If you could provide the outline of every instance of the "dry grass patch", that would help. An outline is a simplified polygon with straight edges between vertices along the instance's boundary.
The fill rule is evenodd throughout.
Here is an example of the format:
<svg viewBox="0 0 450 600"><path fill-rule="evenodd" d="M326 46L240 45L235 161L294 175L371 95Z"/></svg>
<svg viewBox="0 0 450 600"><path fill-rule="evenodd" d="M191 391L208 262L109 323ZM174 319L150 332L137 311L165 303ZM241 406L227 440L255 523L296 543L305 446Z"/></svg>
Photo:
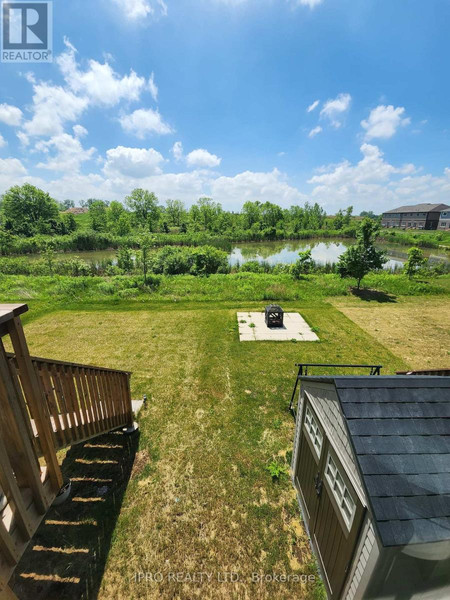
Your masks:
<svg viewBox="0 0 450 600"><path fill-rule="evenodd" d="M408 367L412 369L441 368L450 366L450 330L447 320L449 298L423 297L402 298L397 303L387 303L365 302L357 298L347 297L330 300L332 304L353 321L407 363Z"/></svg>

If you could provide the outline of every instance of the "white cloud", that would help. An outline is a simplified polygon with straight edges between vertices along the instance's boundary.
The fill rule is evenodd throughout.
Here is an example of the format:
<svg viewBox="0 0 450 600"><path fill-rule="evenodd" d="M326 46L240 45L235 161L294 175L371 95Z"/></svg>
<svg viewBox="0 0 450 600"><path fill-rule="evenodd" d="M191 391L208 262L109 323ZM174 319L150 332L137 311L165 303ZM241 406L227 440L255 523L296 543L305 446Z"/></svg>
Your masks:
<svg viewBox="0 0 450 600"><path fill-rule="evenodd" d="M321 101L317 100L312 103L312 104L307 107L307 112L309 113L315 110L318 106L320 102Z"/></svg>
<svg viewBox="0 0 450 600"><path fill-rule="evenodd" d="M155 99L158 93L153 72L149 81L130 70L129 74L123 76L116 73L107 61L101 63L89 59L87 68L83 70L76 61L76 50L69 41L65 39L66 49L56 60L65 81L65 86L56 86L49 82L37 82L32 74L26 74L27 79L33 86L33 102L31 108L32 118L24 123L19 138L23 145L28 145L30 136L40 136L51 137L63 133L66 123L77 121L84 111L91 106L101 106L112 107L123 101L131 102L138 101L145 90L149 90ZM142 138L149 131L167 133L172 130L165 124L157 111L143 109L123 118L124 127L131 131L137 131ZM18 108L0 105L0 121L3 113L4 118L15 119L16 124L20 122L21 112ZM86 130L75 124L74 132L77 137L82 137ZM142 128L135 120L142 116Z"/></svg>
<svg viewBox="0 0 450 600"><path fill-rule="evenodd" d="M320 126L316 126L315 128L311 129L311 130L308 135L308 137L312 138L314 137L321 132L322 132L322 127Z"/></svg>
<svg viewBox="0 0 450 600"><path fill-rule="evenodd" d="M0 194L1 194L14 185L22 185L27 182L37 185L41 184L46 185L40 180L29 176L26 169L20 160L16 158L8 158L4 159L0 159Z"/></svg>
<svg viewBox="0 0 450 600"><path fill-rule="evenodd" d="M11 126L19 126L21 122L22 116L22 111L17 107L4 103L0 105L0 122L4 123Z"/></svg>
<svg viewBox="0 0 450 600"><path fill-rule="evenodd" d="M113 3L119 7L123 12L124 16L131 21L136 21L146 19L148 16L152 17L167 16L167 4L162 0L113 0Z"/></svg>
<svg viewBox="0 0 450 600"><path fill-rule="evenodd" d="M188 167L207 168L211 168L218 167L221 163L222 159L206 150L207 149L196 149L184 156L184 151L182 143L178 140L173 146L171 150L175 160L178 162L184 160Z"/></svg>
<svg viewBox="0 0 450 600"><path fill-rule="evenodd" d="M145 138L148 134L156 134L163 135L173 133L173 129L164 121L159 112L159 111L151 109L137 109L133 113L120 117L119 120L123 129L127 132L141 139Z"/></svg>
<svg viewBox="0 0 450 600"><path fill-rule="evenodd" d="M87 129L84 127L78 124L73 127L73 129L74 133L77 138L85 137L88 133Z"/></svg>
<svg viewBox="0 0 450 600"><path fill-rule="evenodd" d="M89 60L87 69L83 71L78 65L75 56L76 50L66 38L65 41L67 50L58 57L56 61L70 89L76 94L87 97L91 103L97 105L114 106L122 100L135 101L139 100L141 95L147 84L145 78L138 76L132 69L128 75L120 76L114 71L108 62L100 63L94 60Z"/></svg>
<svg viewBox="0 0 450 600"><path fill-rule="evenodd" d="M64 124L67 122L76 121L89 104L87 98L80 97L62 87L52 85L48 83L33 83L33 103L32 107L33 115L31 120L25 122L23 126L23 132L28 136L52 136L62 133Z"/></svg>
<svg viewBox="0 0 450 600"><path fill-rule="evenodd" d="M19 176L26 175L27 172L21 161L15 158L8 158L4 159L0 159L0 175Z"/></svg>
<svg viewBox="0 0 450 600"><path fill-rule="evenodd" d="M173 146L171 151L176 161L180 161L183 157L183 148L182 144L179 140L178 142L175 142Z"/></svg>
<svg viewBox="0 0 450 600"><path fill-rule="evenodd" d="M25 147L29 145L30 141L29 138L24 132L18 131L16 134L21 144L21 145Z"/></svg>
<svg viewBox="0 0 450 600"><path fill-rule="evenodd" d="M321 4L324 0L287 0L288 3L294 6L307 6L312 9ZM226 4L232 6L237 6L245 3L251 0L215 0L223 4Z"/></svg>
<svg viewBox="0 0 450 600"><path fill-rule="evenodd" d="M196 149L189 153L186 157L186 162L189 167L200 167L211 168L216 167L220 165L222 159L204 149Z"/></svg>
<svg viewBox="0 0 450 600"><path fill-rule="evenodd" d="M106 154L107 158L103 171L107 176L125 176L137 178L149 177L149 175L160 174L161 170L160 165L164 160L163 156L158 152L152 148L148 149L134 148L130 148L120 146L108 150Z"/></svg>
<svg viewBox="0 0 450 600"><path fill-rule="evenodd" d="M312 198L332 210L350 205L371 209L376 213L393 203L397 201L391 185L402 175L411 176L416 170L413 164L407 164L400 167L393 166L384 159L383 154L377 146L364 143L360 149L364 158L354 165L347 161L327 167L322 167L318 173L307 181L314 186L312 193Z"/></svg>
<svg viewBox="0 0 450 600"><path fill-rule="evenodd" d="M254 201L258 200L262 202L268 201L273 202L285 207L301 202L307 199L298 189L288 184L285 177L277 168L270 172L256 172L248 171L238 174L233 177L221 176L211 182L211 195L215 200L220 202L228 209L239 210L246 201Z"/></svg>
<svg viewBox="0 0 450 600"><path fill-rule="evenodd" d="M367 120L361 121L361 125L366 131L365 138L369 140L377 138L384 139L388 139L394 136L398 128L410 124L410 119L403 116L405 112L405 107L400 107L394 108L393 104L388 106L380 105L371 111Z"/></svg>
<svg viewBox="0 0 450 600"><path fill-rule="evenodd" d="M6 141L0 133L0 148L1 148L7 145L7 142Z"/></svg>
<svg viewBox="0 0 450 600"><path fill-rule="evenodd" d="M152 72L151 76L149 79L148 84L148 88L151 94L154 101L157 102L158 98L158 95L159 91L157 86L154 80L154 73Z"/></svg>
<svg viewBox="0 0 450 600"><path fill-rule="evenodd" d="M312 9L313 8L314 8L320 4L321 4L323 0L293 0L294 2L295 3L299 5L307 6Z"/></svg>
<svg viewBox="0 0 450 600"><path fill-rule="evenodd" d="M345 112L349 110L351 102L351 95L347 93L341 93L334 99L329 99L324 105L320 113L321 117L327 118L333 126L333 127L338 128L343 124L341 119Z"/></svg>
<svg viewBox="0 0 450 600"><path fill-rule="evenodd" d="M56 171L69 172L77 172L83 162L90 160L95 152L95 148L84 149L79 139L66 133L51 137L49 141L41 141L36 144L36 150L45 154L49 154L54 151L53 155L49 157L47 161L38 163L37 167Z"/></svg>

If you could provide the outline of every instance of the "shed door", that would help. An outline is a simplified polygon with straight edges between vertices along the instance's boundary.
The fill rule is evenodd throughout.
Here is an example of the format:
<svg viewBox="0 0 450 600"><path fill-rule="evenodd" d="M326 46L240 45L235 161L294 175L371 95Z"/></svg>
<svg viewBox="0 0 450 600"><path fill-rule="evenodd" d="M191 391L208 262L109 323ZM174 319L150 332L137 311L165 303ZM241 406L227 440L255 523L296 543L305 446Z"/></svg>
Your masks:
<svg viewBox="0 0 450 600"><path fill-rule="evenodd" d="M316 415L305 398L305 408L303 415L302 429L300 439L299 457L296 478L297 487L301 493L306 514L304 515L311 533L318 505L318 497L316 487L320 480L320 473L321 461L323 453L324 433Z"/></svg>
<svg viewBox="0 0 450 600"><path fill-rule="evenodd" d="M357 541L362 520L364 509L339 460L325 437L324 432L317 417L306 399L303 419L296 479L297 487L301 491L307 524L315 545L331 598L338 598L344 584Z"/></svg>
<svg viewBox="0 0 450 600"><path fill-rule="evenodd" d="M324 449L318 503L314 525L311 530L332 599L338 598L344 584L351 562L358 538L364 512L364 508L348 478L342 465L330 445L326 443Z"/></svg>

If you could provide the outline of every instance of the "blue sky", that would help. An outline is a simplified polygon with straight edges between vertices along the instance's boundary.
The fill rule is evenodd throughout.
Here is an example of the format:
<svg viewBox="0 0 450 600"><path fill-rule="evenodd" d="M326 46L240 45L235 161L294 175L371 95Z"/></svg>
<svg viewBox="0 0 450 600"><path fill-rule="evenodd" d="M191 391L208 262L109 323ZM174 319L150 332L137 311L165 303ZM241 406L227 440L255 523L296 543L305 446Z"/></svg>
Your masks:
<svg viewBox="0 0 450 600"><path fill-rule="evenodd" d="M449 35L450 2L441 0L198 0L95 0L54 1L54 62L50 64L0 64L0 193L13 184L29 181L47 190L59 200L95 197L122 200L135 186L153 190L161 200L178 197L190 205L203 195L211 196L229 209L238 210L246 200L274 201L284 206L318 201L330 214L351 204L356 210L381 210L415 202L450 202Z"/></svg>

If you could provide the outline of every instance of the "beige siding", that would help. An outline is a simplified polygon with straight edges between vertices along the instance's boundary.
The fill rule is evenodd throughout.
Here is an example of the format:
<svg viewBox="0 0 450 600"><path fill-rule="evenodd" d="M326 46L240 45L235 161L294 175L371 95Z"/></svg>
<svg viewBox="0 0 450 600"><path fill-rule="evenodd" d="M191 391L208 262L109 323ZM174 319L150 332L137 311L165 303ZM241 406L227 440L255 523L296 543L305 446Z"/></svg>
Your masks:
<svg viewBox="0 0 450 600"><path fill-rule="evenodd" d="M379 555L373 525L369 517L367 517L362 530L360 542L355 553L355 557L346 587L342 596L346 600L358 600L363 597L364 592L375 563Z"/></svg>

